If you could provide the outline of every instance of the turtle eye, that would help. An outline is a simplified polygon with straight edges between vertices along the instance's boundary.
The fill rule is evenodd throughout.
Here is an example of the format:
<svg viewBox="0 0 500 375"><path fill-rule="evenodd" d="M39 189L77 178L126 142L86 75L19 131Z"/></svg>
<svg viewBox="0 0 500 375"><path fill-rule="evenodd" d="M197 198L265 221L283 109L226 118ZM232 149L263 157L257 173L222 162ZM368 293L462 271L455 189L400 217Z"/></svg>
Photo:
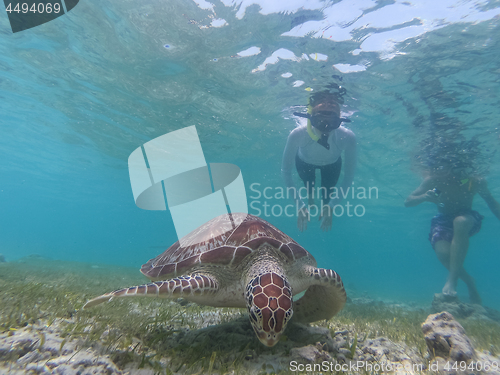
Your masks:
<svg viewBox="0 0 500 375"><path fill-rule="evenodd" d="M258 316L262 315L261 314L260 309L259 309L254 306L253 305L250 309L249 307L249 315L251 319L251 320L257 324L259 320Z"/></svg>

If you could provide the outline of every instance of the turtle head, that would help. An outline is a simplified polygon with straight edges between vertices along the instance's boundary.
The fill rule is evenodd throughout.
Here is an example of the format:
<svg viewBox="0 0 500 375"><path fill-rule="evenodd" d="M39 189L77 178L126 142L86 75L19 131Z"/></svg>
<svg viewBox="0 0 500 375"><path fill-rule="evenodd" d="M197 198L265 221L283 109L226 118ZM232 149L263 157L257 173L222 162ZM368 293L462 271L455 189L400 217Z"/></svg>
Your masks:
<svg viewBox="0 0 500 375"><path fill-rule="evenodd" d="M267 272L252 278L247 285L246 292L246 301L252 326L259 340L265 345L271 347L275 345L279 340L281 335L284 331L293 313L292 306L292 295L291 288L285 277L273 272Z"/></svg>

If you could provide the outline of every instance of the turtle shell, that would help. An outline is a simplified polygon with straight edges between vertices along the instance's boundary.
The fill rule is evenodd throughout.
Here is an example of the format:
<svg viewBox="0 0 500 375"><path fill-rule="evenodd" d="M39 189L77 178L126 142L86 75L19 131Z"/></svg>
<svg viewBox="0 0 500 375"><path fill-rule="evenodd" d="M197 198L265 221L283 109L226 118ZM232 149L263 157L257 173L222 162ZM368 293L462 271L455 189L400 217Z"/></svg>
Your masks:
<svg viewBox="0 0 500 375"><path fill-rule="evenodd" d="M211 264L230 267L236 267L247 256L257 249L264 243L268 243L286 256L291 262L306 256L312 257L307 251L288 236L266 221L256 216L240 213L222 215L211 220L193 231L172 245L162 254L150 260L142 266L141 271L145 276L152 280L163 280L178 276L186 273L195 266L202 264Z"/></svg>

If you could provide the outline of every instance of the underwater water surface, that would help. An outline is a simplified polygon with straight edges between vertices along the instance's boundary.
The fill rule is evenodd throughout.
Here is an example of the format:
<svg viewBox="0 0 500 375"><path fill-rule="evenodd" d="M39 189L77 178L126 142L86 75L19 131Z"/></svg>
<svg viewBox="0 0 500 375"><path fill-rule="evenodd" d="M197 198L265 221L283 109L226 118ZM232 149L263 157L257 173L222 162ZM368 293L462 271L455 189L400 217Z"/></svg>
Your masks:
<svg viewBox="0 0 500 375"><path fill-rule="evenodd" d="M421 167L452 154L473 164L486 178L493 196L500 200L500 108L498 104L500 92L500 7L493 1L385 1L363 0L282 2L278 1L180 1L82 0L70 13L44 25L12 34L6 12L0 18L0 251L8 262L34 254L53 260L137 268L178 240L169 211L148 211L137 208L132 194L127 161L130 154L144 143L170 132L195 124L207 163L231 163L240 167L245 185L250 214L259 215L284 231L314 255L321 267L334 269L342 276L348 294L392 301L431 303L433 294L441 291L447 272L438 262L427 238L435 206L427 204L405 209L403 201L421 182ZM356 133L359 159L353 187L377 190L377 194L365 199L348 198L354 206L363 205L363 215L344 215L334 218L332 231L322 232L315 217L304 233L298 231L295 218L261 211L265 204L282 207L292 202L274 196L284 184L281 178L281 159L288 134L298 125L291 112L306 105L310 94L333 82L347 89L342 113L353 121L345 125ZM500 309L500 259L499 222L478 196L473 207L485 216L481 232L472 238L465 267L475 279L485 305ZM459 283L458 295L467 301L466 287ZM259 196L267 186L272 196Z"/></svg>

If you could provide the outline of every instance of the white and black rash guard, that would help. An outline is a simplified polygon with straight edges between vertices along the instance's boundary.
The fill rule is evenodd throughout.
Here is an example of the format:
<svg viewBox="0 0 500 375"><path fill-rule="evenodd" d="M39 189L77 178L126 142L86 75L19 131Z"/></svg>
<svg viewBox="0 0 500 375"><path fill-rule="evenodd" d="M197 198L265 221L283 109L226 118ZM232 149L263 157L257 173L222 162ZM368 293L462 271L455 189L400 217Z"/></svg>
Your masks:
<svg viewBox="0 0 500 375"><path fill-rule="evenodd" d="M307 125L300 125L291 132L287 140L283 156L281 173L287 188L291 188L296 189L292 175L292 170L294 166L296 156L306 163L318 166L328 165L336 162L343 152L345 153L344 162L344 175L343 180L340 186L345 190L350 187L353 181L356 165L356 139L354 133L350 130L342 126L332 131L328 138L329 150L312 139L307 131ZM317 133L317 129L311 128Z"/></svg>

